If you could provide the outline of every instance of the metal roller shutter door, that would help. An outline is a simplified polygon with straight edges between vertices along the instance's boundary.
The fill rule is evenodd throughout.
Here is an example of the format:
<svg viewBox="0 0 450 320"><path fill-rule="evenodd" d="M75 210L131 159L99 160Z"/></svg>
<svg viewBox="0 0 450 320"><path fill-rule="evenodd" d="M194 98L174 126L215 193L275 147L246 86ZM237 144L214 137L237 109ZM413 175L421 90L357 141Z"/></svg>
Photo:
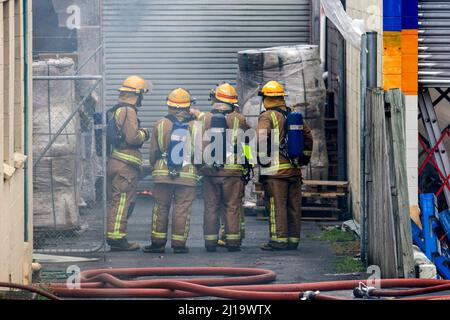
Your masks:
<svg viewBox="0 0 450 320"><path fill-rule="evenodd" d="M450 44L450 2L447 0L436 1L424 0L419 0L419 82L422 86L435 87L450 87L450 51L449 42Z"/></svg>
<svg viewBox="0 0 450 320"><path fill-rule="evenodd" d="M152 81L154 88L153 95L145 97L144 106L140 113L143 126L152 127L155 121L166 114L165 98L169 90L178 86L187 87L197 99L197 107L204 110L209 107L208 96L209 90L216 84L223 80L235 83L237 67L237 52L245 49L294 44L305 44L310 42L310 0L233 0L221 2L202 0L104 0L103 16L105 52L106 102L110 107L116 102L118 85L129 74L139 74Z"/></svg>

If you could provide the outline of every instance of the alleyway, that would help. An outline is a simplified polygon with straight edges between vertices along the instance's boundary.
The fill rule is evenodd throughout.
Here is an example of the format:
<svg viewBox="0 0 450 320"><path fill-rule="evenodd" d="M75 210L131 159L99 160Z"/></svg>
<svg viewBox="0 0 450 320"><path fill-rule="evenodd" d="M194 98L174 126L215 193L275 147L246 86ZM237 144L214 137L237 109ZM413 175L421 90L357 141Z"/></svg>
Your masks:
<svg viewBox="0 0 450 320"><path fill-rule="evenodd" d="M242 252L230 253L224 249L220 249L215 253L207 253L203 245L203 235L202 222L203 204L201 200L195 200L191 222L191 229L188 244L191 253L183 255L176 255L172 253L168 244L166 253L162 255L154 254L146 254L140 251L136 252L106 252L106 261L103 260L103 252L88 256L100 258L97 262L78 263L81 270L105 267L150 267L173 266L196 266L253 267L273 270L278 274L277 282L282 283L325 281L329 280L352 279L366 276L363 274L352 274L348 275L342 274L343 270L339 270L337 261L341 259L333 253L331 242L320 240L321 228L319 223L308 221L303 222L302 240L298 251L276 252L266 252L259 249L259 245L268 239L268 221L257 221L255 217L246 217L247 231ZM149 243L151 212L153 201L148 198L140 198L133 215L129 222L129 240L137 241L144 245ZM44 264L43 276L49 270L63 272L68 265L63 263Z"/></svg>

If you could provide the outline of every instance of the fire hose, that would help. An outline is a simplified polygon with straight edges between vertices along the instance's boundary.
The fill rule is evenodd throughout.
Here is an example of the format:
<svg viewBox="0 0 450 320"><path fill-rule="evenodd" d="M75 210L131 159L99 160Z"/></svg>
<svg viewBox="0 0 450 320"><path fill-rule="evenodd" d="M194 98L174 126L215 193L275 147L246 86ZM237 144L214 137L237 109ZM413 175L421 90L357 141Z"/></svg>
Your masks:
<svg viewBox="0 0 450 320"><path fill-rule="evenodd" d="M163 267L156 268L93 269L81 272L79 286L74 288L68 287L66 283L52 283L49 287L52 293L59 297L82 298L173 298L177 299L186 298L213 297L220 298L246 300L346 300L353 299L321 293L333 291L353 290L354 297L371 299L394 298L400 300L434 300L439 299L450 300L450 294L420 296L420 295L437 293L450 290L450 280L426 279L379 279L380 288L370 287L371 281L363 280L355 280L288 284L267 284L276 280L276 273L270 270L247 268L186 267ZM170 279L137 279L144 277L163 277L178 277Z"/></svg>

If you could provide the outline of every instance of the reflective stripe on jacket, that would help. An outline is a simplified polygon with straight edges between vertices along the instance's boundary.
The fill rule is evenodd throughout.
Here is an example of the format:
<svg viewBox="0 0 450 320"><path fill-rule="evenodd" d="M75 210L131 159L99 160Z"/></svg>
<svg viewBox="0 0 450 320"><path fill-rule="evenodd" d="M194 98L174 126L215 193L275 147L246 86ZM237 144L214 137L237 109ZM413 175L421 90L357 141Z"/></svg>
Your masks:
<svg viewBox="0 0 450 320"><path fill-rule="evenodd" d="M166 118L161 118L156 124L153 129L150 141L150 165L152 169L153 183L164 183L191 186L196 186L199 179L196 166L193 163L184 165L180 171L178 176L174 177L170 177L167 161L167 159L162 155L167 152L170 142L170 137L172 129L172 122ZM188 122L191 138L191 153L195 148L195 136L198 130L195 125L195 121L192 120ZM179 113L172 113L181 121L191 116L185 112Z"/></svg>
<svg viewBox="0 0 450 320"><path fill-rule="evenodd" d="M223 168L215 168L205 164L202 168L202 174L209 176L242 176L243 172L243 166L237 163L238 156L234 152L233 157L233 161L229 161L230 163L224 164ZM238 130L240 129L244 131L250 128L246 121L244 116L236 111L226 114L227 127L232 130L231 138L233 143L233 150L236 150L235 147L238 141ZM208 112L201 118L203 123L203 128L205 131L211 129L211 121L213 114L212 112ZM222 103L216 103L212 106L212 110L231 111L232 109L229 105ZM209 141L203 141L203 151L209 145ZM238 147L237 150L241 150Z"/></svg>
<svg viewBox="0 0 450 320"><path fill-rule="evenodd" d="M110 157L134 166L141 170L142 164L142 155L139 149L141 148L146 139L146 135L144 130L139 128L139 121L137 117L137 113L135 108L131 106L121 106L116 109L114 114L118 128L118 130L122 132L123 140L119 145L114 148Z"/></svg>
<svg viewBox="0 0 450 320"><path fill-rule="evenodd" d="M260 159L266 155L265 153L261 153L261 146L272 140L272 134L274 134L273 140L279 145L284 138L285 134L285 118L281 112L270 109L261 114L259 118L257 130L258 140L258 156ZM261 167L261 175L277 178L286 178L294 176L301 176L301 169L292 165L289 160L280 153L275 153L270 165L266 167ZM304 158L309 160L312 152L313 142L311 131L309 127L305 121L304 126Z"/></svg>

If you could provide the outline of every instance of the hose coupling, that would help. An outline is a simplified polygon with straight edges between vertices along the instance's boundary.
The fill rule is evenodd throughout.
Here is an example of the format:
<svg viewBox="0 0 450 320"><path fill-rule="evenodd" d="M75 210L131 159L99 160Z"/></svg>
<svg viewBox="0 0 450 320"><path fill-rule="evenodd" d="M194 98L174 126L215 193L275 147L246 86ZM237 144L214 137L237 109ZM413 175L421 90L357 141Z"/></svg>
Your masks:
<svg viewBox="0 0 450 320"><path fill-rule="evenodd" d="M360 282L358 287L353 290L353 294L355 298L364 299L366 298L369 299L373 298L372 293L376 288L374 287L370 287L365 284L362 282Z"/></svg>
<svg viewBox="0 0 450 320"><path fill-rule="evenodd" d="M316 296L321 292L318 291L305 291L300 293L300 300L305 301L310 301L315 300Z"/></svg>

